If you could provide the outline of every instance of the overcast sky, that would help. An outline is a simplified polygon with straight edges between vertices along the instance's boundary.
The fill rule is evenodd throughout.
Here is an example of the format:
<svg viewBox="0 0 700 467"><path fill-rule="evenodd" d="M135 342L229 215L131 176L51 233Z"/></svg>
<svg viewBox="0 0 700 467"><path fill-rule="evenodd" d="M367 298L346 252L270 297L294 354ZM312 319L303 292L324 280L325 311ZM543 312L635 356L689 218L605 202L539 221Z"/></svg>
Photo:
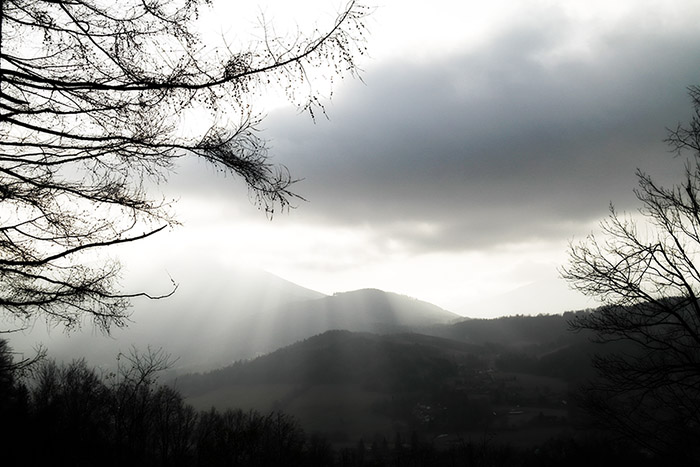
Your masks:
<svg viewBox="0 0 700 467"><path fill-rule="evenodd" d="M592 305L558 279L557 267L565 263L567 242L585 238L605 215L611 201L621 210L634 210L635 168L642 168L662 180L672 180L684 164L671 156L663 142L667 128L687 120L691 113L686 87L700 82L700 3L695 0L625 1L508 0L481 2L382 0L368 20L370 57L360 60L363 82L347 79L334 85L333 100L325 101L329 118L313 121L290 106L266 108L263 137L270 139L274 161L285 164L300 181L295 190L308 200L269 221L251 205L241 182L221 177L198 161L187 161L164 191L180 197L176 210L184 225L137 248L138 254L124 257L135 279L147 266L170 274L215 271L222 265L238 264L263 269L303 286L326 293L372 287L414 296L467 316L566 311ZM266 2L259 6L268 20L296 21L302 30L310 19L327 20L343 3L322 1Z"/></svg>

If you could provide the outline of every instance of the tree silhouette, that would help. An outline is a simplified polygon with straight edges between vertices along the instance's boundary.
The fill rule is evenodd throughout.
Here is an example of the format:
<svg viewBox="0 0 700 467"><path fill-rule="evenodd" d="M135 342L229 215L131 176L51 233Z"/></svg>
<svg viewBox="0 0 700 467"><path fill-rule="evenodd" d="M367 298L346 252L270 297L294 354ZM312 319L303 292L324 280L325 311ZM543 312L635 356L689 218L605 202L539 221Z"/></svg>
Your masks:
<svg viewBox="0 0 700 467"><path fill-rule="evenodd" d="M148 195L147 184L166 181L178 158L189 155L202 158L220 170L244 178L252 200L269 214L289 206L295 195L291 190L293 180L286 168L270 163L266 143L256 132L260 121L251 104L254 95L278 85L293 102L312 113L321 103L312 86L313 69L330 67L332 75L357 75L356 55L364 53L364 7L352 1L325 30L316 30L303 37L276 37L271 26L264 26L261 39L240 51L207 48L195 27L199 9L212 3L207 0L127 0L113 3L94 0L3 0L0 4L0 260L0 309L20 320L42 316L55 324L78 326L83 316L91 317L101 329L124 325L130 298L149 295L143 292L125 293L118 287L119 262L108 260L90 263L85 256L110 246L145 239L176 223L166 200ZM182 123L207 122L203 129Z"/></svg>
<svg viewBox="0 0 700 467"><path fill-rule="evenodd" d="M587 389L586 402L607 426L656 452L698 460L700 456L697 440L700 433L700 277L697 263L700 246L700 87L694 86L689 91L695 111L690 123L670 131L667 141L679 157L687 157L683 180L668 188L660 185L644 172L638 171L638 187L635 192L641 204L640 219L618 213L611 206L611 214L602 224L605 240L590 236L585 242L570 245L568 266L563 268L562 275L575 289L604 301L604 306L595 312L579 314L570 322L574 329L592 329L600 342L616 342L620 350L595 357L594 364L602 378Z"/></svg>

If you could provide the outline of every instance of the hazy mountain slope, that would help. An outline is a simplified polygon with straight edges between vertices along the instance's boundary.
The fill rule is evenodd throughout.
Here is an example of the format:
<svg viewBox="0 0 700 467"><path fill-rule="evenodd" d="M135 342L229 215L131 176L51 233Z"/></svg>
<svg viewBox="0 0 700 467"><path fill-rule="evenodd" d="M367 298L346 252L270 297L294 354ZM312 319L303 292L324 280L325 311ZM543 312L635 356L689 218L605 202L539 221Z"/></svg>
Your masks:
<svg viewBox="0 0 700 467"><path fill-rule="evenodd" d="M374 334L365 332L329 331L302 340L250 361L242 362L208 373L206 377L192 376L187 381L210 381L204 384L213 390L217 385L265 383L313 384L330 383L373 383L399 374L412 382L411 372L421 372L420 368L442 359L452 361L479 361L481 366L496 368L500 366L503 370L559 377L567 379L581 371L593 351L600 349L589 341L589 334L568 331L568 320L572 316L568 315L518 316L486 320L468 320L449 325L426 327L435 334L413 333ZM302 306L311 303L332 303L336 296L298 304ZM371 290L370 294L376 299L388 294ZM366 313L372 316L366 309L358 308L358 320ZM341 294L343 302L354 294ZM349 324L361 325L360 321Z"/></svg>
<svg viewBox="0 0 700 467"><path fill-rule="evenodd" d="M232 353L231 344L248 331L249 317L297 301L322 298L323 294L302 287L266 272L252 269L224 267L211 271L216 265L208 264L210 270L206 276L196 271L172 271L179 285L175 295L161 300L135 300L130 325L124 329L115 329L109 337L97 332L88 324L81 330L68 335L60 329L47 330L42 322L25 332L9 335L11 345L18 351L31 355L33 347L40 343L48 349L52 357L61 360L86 358L91 365L100 366L114 365L118 351L127 352L133 345L141 349L161 347L178 360L175 367L191 370L221 367L241 357ZM213 282L209 277L217 277Z"/></svg>
<svg viewBox="0 0 700 467"><path fill-rule="evenodd" d="M356 291L336 294L318 299L286 304L264 312L251 315L245 327L249 336L255 336L247 342L248 347L241 347L238 353L251 355L269 352L283 346L328 330L341 329L350 331L379 333L411 331L430 326L448 323L461 318L457 315L431 304L405 296L373 289L365 289Z"/></svg>
<svg viewBox="0 0 700 467"><path fill-rule="evenodd" d="M374 289L364 289L351 292L339 293L318 300L318 304L329 316L331 320L337 320L343 325L351 326L357 322L373 322L391 325L416 327L444 323L448 323L461 318L460 316L429 303L406 296Z"/></svg>
<svg viewBox="0 0 700 467"><path fill-rule="evenodd" d="M175 370L179 372L213 369L227 365L236 360L267 353L302 339L333 329L373 332L390 332L407 331L454 321L460 317L431 304L403 296L371 289L337 294L329 297L262 271L223 267L214 274L209 273L206 277L217 277L215 282L194 271L183 271L177 274L179 288L172 297L156 301L141 300L136 302L131 324L125 329L116 329L109 338L94 331L88 326L80 332L67 335L57 330L47 333L42 325L38 325L28 334L11 336L11 345L18 350L29 354L35 344L40 343L47 347L51 356L62 361L85 357L92 366L114 366L118 352L127 352L133 345L145 351L148 346L163 349L177 359Z"/></svg>
<svg viewBox="0 0 700 467"><path fill-rule="evenodd" d="M479 361L480 347L443 338L410 333L383 335L345 331L328 331L247 362L241 362L204 374L189 375L178 379L178 386L186 396L190 397L236 385L285 384L308 386L331 384L359 384L383 390L418 390L424 387L431 387L443 379L457 375L456 360L472 362L475 366L486 364Z"/></svg>
<svg viewBox="0 0 700 467"><path fill-rule="evenodd" d="M449 355L459 354L468 355L473 346L457 342L445 343L450 352L443 351L440 343L448 340L409 335L377 335L344 331L329 331L248 362L243 362L206 374L181 377L174 383L189 403L200 409L238 407L263 411L278 409L295 416L307 432L321 432L332 441L343 442L364 436L368 438L378 433L391 437L397 429L403 431L418 397L420 401L444 382L458 375L459 367Z"/></svg>
<svg viewBox="0 0 700 467"><path fill-rule="evenodd" d="M475 430L480 433L493 424L506 427L511 434L509 410L520 405L528 414L549 413L557 417L565 417L567 408L560 402L569 396L567 379L557 374L570 361L580 360L577 351L570 355L553 352L550 358L538 358L527 353L515 352L521 359L511 359L506 346L476 345L439 337L408 333L382 335L344 331L328 331L250 361L243 361L209 373L181 376L173 383L192 405L200 409L237 407L265 411L278 408L297 417L306 430L328 433L331 439L338 442L381 434L390 437L398 431L423 430L434 434ZM560 424L546 430L547 436L563 428Z"/></svg>
<svg viewBox="0 0 700 467"><path fill-rule="evenodd" d="M434 327L423 332L448 338L476 344L484 344L489 343L517 347L539 346L545 348L554 346L574 340L579 341L587 339L588 335L584 333L572 334L569 329L568 321L573 317L573 313L567 313L563 315L519 316L509 316L492 319L470 319L444 326Z"/></svg>

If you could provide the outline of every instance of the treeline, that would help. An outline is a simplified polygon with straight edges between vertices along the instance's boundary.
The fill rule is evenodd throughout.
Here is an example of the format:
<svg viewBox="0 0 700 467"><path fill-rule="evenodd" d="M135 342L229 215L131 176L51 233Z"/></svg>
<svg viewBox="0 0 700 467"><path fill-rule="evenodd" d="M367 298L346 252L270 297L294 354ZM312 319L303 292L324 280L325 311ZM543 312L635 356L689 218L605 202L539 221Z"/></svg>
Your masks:
<svg viewBox="0 0 700 467"><path fill-rule="evenodd" d="M437 326L424 330L425 333L478 345L491 344L499 344L514 347L538 347L542 351L574 343L587 341L590 335L585 333L571 333L570 328L570 321L577 316L593 312L593 310L582 310L574 312L566 312L561 315L517 315L488 319L469 319L445 326Z"/></svg>
<svg viewBox="0 0 700 467"><path fill-rule="evenodd" d="M104 373L88 366L84 360L60 365L50 360L41 361L31 369L31 374L21 374L5 342L0 339L0 446L0 465L143 466L393 466L570 466L613 463L617 465L654 465L641 454L612 443L596 441L553 440L539 447L500 446L488 442L486 438L474 441L457 438L426 438L416 434L397 434L395 439L360 440L352 446L332 446L322 435L305 433L294 418L280 412L261 413L254 411L228 410L194 411L177 390L157 383L157 373L169 365L168 357L160 352L132 353L118 356L117 371Z"/></svg>
<svg viewBox="0 0 700 467"><path fill-rule="evenodd" d="M160 352L121 354L117 371L101 374L80 360L62 366L50 360L38 363L27 377L18 375L7 346L3 343L0 348L0 418L2 425L0 464L4 466L26 465L117 466L226 466L333 465L332 450L319 440L308 438L293 418L280 412L262 413L237 410L197 412L185 402L177 390L157 383L156 374L168 365L167 357Z"/></svg>

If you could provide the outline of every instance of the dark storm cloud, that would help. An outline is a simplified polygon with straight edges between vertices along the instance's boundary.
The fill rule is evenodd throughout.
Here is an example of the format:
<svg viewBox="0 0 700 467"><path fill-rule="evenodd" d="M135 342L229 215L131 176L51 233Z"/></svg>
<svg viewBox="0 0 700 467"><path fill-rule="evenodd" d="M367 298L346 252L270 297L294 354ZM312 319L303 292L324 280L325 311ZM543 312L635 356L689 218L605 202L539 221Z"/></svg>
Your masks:
<svg viewBox="0 0 700 467"><path fill-rule="evenodd" d="M289 220L312 226L369 226L380 239L390 239L416 251L481 249L524 240L548 240L586 236L590 223L605 216L610 200L622 209L634 209L635 168L641 167L663 180L682 169L682 161L674 160L663 142L667 128L688 119L691 111L685 87L700 82L700 34L681 29L670 32L637 30L597 35L584 53L551 55L569 40L567 22L550 22L511 28L474 50L430 60L381 63L366 69L364 84L351 80L336 88L336 98L328 105L329 122L320 117L315 125L308 117L288 110L273 112L266 121L263 136L271 139L273 159L288 166L294 176L303 178L296 190L310 201L291 213ZM230 180L211 182L211 169L198 170L206 186L199 192L210 204L237 201L245 191L239 183L230 188Z"/></svg>
<svg viewBox="0 0 700 467"><path fill-rule="evenodd" d="M420 249L471 249L517 241L587 234L576 230L586 223L605 215L609 201L633 210L634 171L638 166L664 178L683 166L669 155L663 142L667 128L685 120L691 114L685 87L699 82L700 36L645 31L618 32L597 38L587 53L550 59L549 54L566 40L565 24L551 30L523 26L502 35L477 51L417 64L396 62L368 70L365 85L354 83L346 86L328 110L331 120L312 125L307 118L283 113L271 115L267 125L277 158L290 166L295 174L305 179L298 190L311 201L301 205L304 221L349 225L365 223ZM423 222L436 227L429 232L413 232L409 225Z"/></svg>

